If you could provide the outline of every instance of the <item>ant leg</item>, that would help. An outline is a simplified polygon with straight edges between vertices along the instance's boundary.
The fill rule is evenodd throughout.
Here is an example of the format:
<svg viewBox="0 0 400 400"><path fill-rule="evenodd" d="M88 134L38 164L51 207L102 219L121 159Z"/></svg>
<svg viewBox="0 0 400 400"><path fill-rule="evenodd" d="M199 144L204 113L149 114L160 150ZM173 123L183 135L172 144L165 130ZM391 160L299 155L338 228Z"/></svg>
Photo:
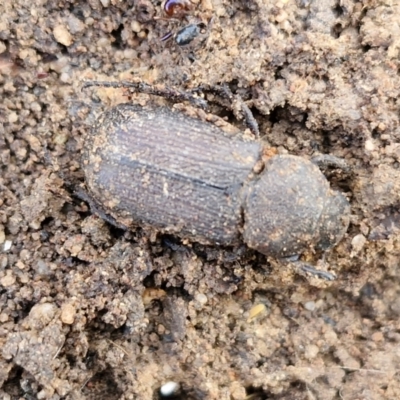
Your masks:
<svg viewBox="0 0 400 400"><path fill-rule="evenodd" d="M149 84L142 82L114 81L87 81L82 85L82 90L87 88L96 86L98 87L121 88L129 89L133 93L137 92L164 97L165 98L174 102L178 102L187 101L199 108L206 109L208 108L207 101L202 98L194 96L192 92L186 92L175 89L165 87L149 85Z"/></svg>

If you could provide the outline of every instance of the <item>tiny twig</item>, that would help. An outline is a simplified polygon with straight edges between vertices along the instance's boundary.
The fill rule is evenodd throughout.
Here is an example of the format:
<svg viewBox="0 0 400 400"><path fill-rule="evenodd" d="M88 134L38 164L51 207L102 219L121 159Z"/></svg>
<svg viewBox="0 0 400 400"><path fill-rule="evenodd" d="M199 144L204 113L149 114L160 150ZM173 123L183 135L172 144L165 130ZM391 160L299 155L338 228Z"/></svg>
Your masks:
<svg viewBox="0 0 400 400"><path fill-rule="evenodd" d="M60 346L59 346L54 356L53 355L53 360L57 358L58 355L63 347L65 343L65 338L63 342Z"/></svg>
<svg viewBox="0 0 400 400"><path fill-rule="evenodd" d="M86 379L79 389L79 391L82 391L87 384L93 377L95 375L91 375L90 377Z"/></svg>
<svg viewBox="0 0 400 400"><path fill-rule="evenodd" d="M361 371L379 373L385 373L393 371L398 372L400 371L399 369L389 370L382 370L372 369L358 368L342 366L333 366L331 367L337 368L350 370L355 371Z"/></svg>
<svg viewBox="0 0 400 400"><path fill-rule="evenodd" d="M106 340L108 341L112 344L117 348L123 352L126 356L131 357L131 355L124 349L119 345L113 341L109 339Z"/></svg>

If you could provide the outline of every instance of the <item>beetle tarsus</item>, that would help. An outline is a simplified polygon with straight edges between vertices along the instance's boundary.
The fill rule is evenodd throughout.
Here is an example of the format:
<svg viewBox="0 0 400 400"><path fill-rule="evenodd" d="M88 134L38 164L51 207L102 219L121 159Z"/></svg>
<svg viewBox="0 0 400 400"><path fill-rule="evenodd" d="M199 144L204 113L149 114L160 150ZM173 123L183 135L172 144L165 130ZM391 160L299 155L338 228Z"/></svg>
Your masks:
<svg viewBox="0 0 400 400"><path fill-rule="evenodd" d="M317 269L312 266L311 265L301 261L297 261L293 263L296 268L300 271L306 273L311 274L319 278L326 279L324 280L332 281L336 280L336 276L333 274L329 272Z"/></svg>
<svg viewBox="0 0 400 400"><path fill-rule="evenodd" d="M213 93L229 100L230 104L229 106L235 115L238 120L244 119L247 126L256 138L260 138L260 133L258 123L254 117L253 114L248 106L243 100L240 95L234 94L231 90L228 85L224 84L220 85L211 86L207 85L202 85L192 90L193 93L196 93L205 91Z"/></svg>
<svg viewBox="0 0 400 400"><path fill-rule="evenodd" d="M337 157L333 155L327 154L322 154L318 155L312 156L310 161L316 165L321 169L328 168L340 169L341 170L347 174L351 172L351 169L347 162L342 158Z"/></svg>
<svg viewBox="0 0 400 400"><path fill-rule="evenodd" d="M246 124L256 138L260 138L259 126L250 109L240 96L238 94L234 95L228 86L225 84L221 86L222 91L228 98L232 100L232 109L235 113L235 108L234 103L236 103L241 112ZM239 117L235 114L236 118Z"/></svg>

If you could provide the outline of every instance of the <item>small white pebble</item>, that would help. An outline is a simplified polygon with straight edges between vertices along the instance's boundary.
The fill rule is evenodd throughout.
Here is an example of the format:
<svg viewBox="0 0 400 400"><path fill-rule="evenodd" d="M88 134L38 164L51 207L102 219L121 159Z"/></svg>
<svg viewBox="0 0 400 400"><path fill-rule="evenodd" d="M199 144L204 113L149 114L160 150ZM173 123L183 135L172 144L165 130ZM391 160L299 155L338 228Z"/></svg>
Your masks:
<svg viewBox="0 0 400 400"><path fill-rule="evenodd" d="M354 255L360 252L364 246L367 240L364 235L360 234L358 234L352 239L351 243L352 247L352 255Z"/></svg>
<svg viewBox="0 0 400 400"><path fill-rule="evenodd" d="M97 47L98 45L99 49L104 48L106 48L110 46L110 40L106 37L101 37L97 42Z"/></svg>
<svg viewBox="0 0 400 400"><path fill-rule="evenodd" d="M309 301L304 304L304 308L309 311L314 311L316 306L315 302L313 301Z"/></svg>
<svg viewBox="0 0 400 400"><path fill-rule="evenodd" d="M63 45L68 47L69 46L73 43L73 39L72 36L68 30L64 25L56 25L53 30L53 34L57 42L62 44Z"/></svg>
<svg viewBox="0 0 400 400"><path fill-rule="evenodd" d="M195 296L195 300L199 302L200 304L204 305L206 304L208 300L206 295L199 293L198 292Z"/></svg>
<svg viewBox="0 0 400 400"><path fill-rule="evenodd" d="M137 51L133 49L126 49L123 51L123 55L125 59L136 59L137 57Z"/></svg>
<svg viewBox="0 0 400 400"><path fill-rule="evenodd" d="M4 243L3 247L3 251L5 252L10 250L12 245L12 241L10 240L6 240Z"/></svg>
<svg viewBox="0 0 400 400"><path fill-rule="evenodd" d="M61 321L65 324L71 325L74 321L76 313L76 308L71 304L67 304L69 303L62 305L61 316Z"/></svg>
<svg viewBox="0 0 400 400"><path fill-rule="evenodd" d="M60 81L64 83L70 83L71 81L71 77L68 73L64 72L60 75Z"/></svg>
<svg viewBox="0 0 400 400"><path fill-rule="evenodd" d="M319 347L313 344L310 344L305 347L305 352L304 354L307 359L313 359L318 355L319 351Z"/></svg>
<svg viewBox="0 0 400 400"><path fill-rule="evenodd" d="M16 280L16 276L12 275L11 271L7 271L6 275L1 278L0 280L0 284L4 287L9 287L15 284Z"/></svg>
<svg viewBox="0 0 400 400"><path fill-rule="evenodd" d="M8 117L8 122L10 123L14 123L18 121L18 114L14 112L11 112Z"/></svg>
<svg viewBox="0 0 400 400"><path fill-rule="evenodd" d="M170 381L162 385L160 389L160 394L165 397L169 397L175 394L176 394L179 389L180 385L176 382Z"/></svg>
<svg viewBox="0 0 400 400"><path fill-rule="evenodd" d="M142 26L141 25L138 21L134 20L131 23L131 28L133 32L138 33L142 30Z"/></svg>
<svg viewBox="0 0 400 400"><path fill-rule="evenodd" d="M373 151L375 149L375 145L373 140L371 139L367 139L365 142L364 146L366 151Z"/></svg>
<svg viewBox="0 0 400 400"><path fill-rule="evenodd" d="M1 41L0 42L0 54L5 52L7 48L5 44Z"/></svg>

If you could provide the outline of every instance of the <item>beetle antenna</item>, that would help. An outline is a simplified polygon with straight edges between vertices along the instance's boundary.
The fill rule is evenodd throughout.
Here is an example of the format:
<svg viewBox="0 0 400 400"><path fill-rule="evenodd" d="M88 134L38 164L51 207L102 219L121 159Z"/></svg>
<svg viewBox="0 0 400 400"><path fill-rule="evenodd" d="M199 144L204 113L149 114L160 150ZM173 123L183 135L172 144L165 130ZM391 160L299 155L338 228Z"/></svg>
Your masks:
<svg viewBox="0 0 400 400"><path fill-rule="evenodd" d="M163 97L174 102L178 102L187 101L199 108L206 109L208 108L208 104L206 100L198 96L194 96L192 92L187 92L176 89L148 84L143 82L114 81L88 81L83 83L82 90L91 87L124 88L129 89L131 93L136 93L136 92L159 96Z"/></svg>

